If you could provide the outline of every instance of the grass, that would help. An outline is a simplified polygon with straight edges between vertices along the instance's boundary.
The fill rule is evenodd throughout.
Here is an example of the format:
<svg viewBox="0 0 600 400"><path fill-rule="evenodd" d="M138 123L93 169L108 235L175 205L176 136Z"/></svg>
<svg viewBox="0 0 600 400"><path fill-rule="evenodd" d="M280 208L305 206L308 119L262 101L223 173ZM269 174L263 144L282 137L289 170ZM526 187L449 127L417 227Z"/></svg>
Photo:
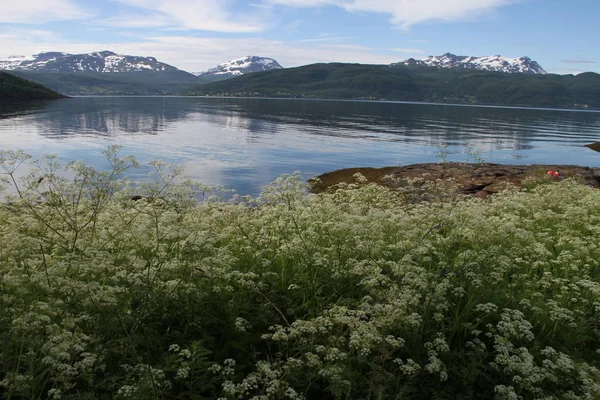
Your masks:
<svg viewBox="0 0 600 400"><path fill-rule="evenodd" d="M134 185L120 178L137 163L111 147L106 153L114 171L98 172L78 162L62 167L52 157L33 161L21 152L3 152L0 161L10 185L18 184L19 192L0 211L0 398L132 399L451 399L591 399L600 397L599 349L600 329L600 192L570 180L537 182L524 190L504 192L484 201L476 199L417 202L408 189L400 191L358 182L328 194L308 195L298 176L283 176L265 189L259 198L194 201L195 194L204 189L188 182L176 183L178 174L161 163L154 163L154 184ZM12 179L21 163L32 163L32 173L21 182Z"/></svg>

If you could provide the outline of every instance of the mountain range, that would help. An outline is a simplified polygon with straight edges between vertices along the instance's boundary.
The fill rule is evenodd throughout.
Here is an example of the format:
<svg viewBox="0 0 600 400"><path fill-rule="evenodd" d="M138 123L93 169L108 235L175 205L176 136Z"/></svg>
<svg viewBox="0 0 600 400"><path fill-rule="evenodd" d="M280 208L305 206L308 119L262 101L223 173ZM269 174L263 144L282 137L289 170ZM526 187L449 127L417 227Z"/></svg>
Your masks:
<svg viewBox="0 0 600 400"><path fill-rule="evenodd" d="M16 56L0 61L0 70L49 73L94 72L103 73L148 72L185 72L171 65L159 61L153 57L122 55L117 54L111 51L101 51L92 53L78 54L72 54L60 52L49 52L41 53L30 56ZM430 56L420 60L412 58L389 65L422 66L445 68L452 68L471 69L511 73L538 74L547 74L540 64L528 57L512 58L498 55L478 57L474 56L461 56L447 53L439 56ZM229 61L203 72L192 72L198 79L198 83L204 83L227 79L250 73L269 71L283 68L277 61L271 58L255 56L248 56Z"/></svg>
<svg viewBox="0 0 600 400"><path fill-rule="evenodd" d="M249 56L227 62L206 71L193 74L159 61L153 57L122 55L109 51L102 51L92 53L74 54L59 52L48 52L27 56L14 56L0 61L0 69L12 72L24 78L38 82L54 90L72 95L150 95L181 94L189 89L190 84L200 84L223 80L251 73L283 68L275 59L255 56Z"/></svg>
<svg viewBox="0 0 600 400"><path fill-rule="evenodd" d="M117 54L111 51L102 51L93 53L77 54L72 54L60 52L48 52L27 56L14 56L4 60L0 60L0 70L46 73L62 73L85 72L111 73L148 72L173 72L178 71L185 72L171 65L159 61L153 57L122 55ZM200 81L210 81L226 79L244 74L283 68L275 59L255 56L247 56L242 58L229 61L207 71L191 73L195 76L200 77Z"/></svg>
<svg viewBox="0 0 600 400"><path fill-rule="evenodd" d="M69 95L175 95L258 96L390 100L426 102L580 108L600 108L600 74L586 73L575 76L547 74L539 64L527 57L513 58L498 56L479 57L459 56L449 53L439 56L430 56L421 60L410 59L388 65L344 64L339 63L317 64L285 69L274 59L255 56L249 56L227 62L204 72L193 74L161 62L152 57L126 56L109 51L92 53L72 54L56 52L42 53L28 57L14 57L0 62L0 69L6 69L29 80L42 84L55 91Z"/></svg>
<svg viewBox="0 0 600 400"><path fill-rule="evenodd" d="M471 56L460 56L450 53L446 53L440 56L430 56L420 60L415 60L414 58L410 58L399 63L390 64L394 66L400 65L411 66L417 65L444 68L456 68L471 69L510 73L539 74L546 74L546 71L535 61L526 56L518 58L514 58L504 57L500 55L479 57Z"/></svg>
<svg viewBox="0 0 600 400"><path fill-rule="evenodd" d="M167 72L180 71L175 67L158 61L153 57L132 56L126 55L119 55L111 51L102 51L93 53L79 54L73 54L58 52L49 52L41 53L30 56L16 56L10 57L6 60L0 60L0 70L7 70L52 73L93 72L108 73L150 71L155 72Z"/></svg>

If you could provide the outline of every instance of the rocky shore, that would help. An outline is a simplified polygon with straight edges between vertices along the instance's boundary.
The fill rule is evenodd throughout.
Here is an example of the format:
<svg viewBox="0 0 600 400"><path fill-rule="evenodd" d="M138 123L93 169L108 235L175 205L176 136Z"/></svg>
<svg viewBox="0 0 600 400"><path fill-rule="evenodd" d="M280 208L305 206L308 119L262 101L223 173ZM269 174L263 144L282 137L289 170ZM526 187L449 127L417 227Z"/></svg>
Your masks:
<svg viewBox="0 0 600 400"><path fill-rule="evenodd" d="M484 198L501 190L509 185L519 188L529 179L547 179L558 180L575 177L591 187L600 188L600 168L594 168L570 165L553 165L549 164L539 165L514 165L483 163L472 164L448 162L449 163L428 163L403 166L378 168L349 168L326 173L310 180L312 192L317 193L326 191L333 186L342 183L355 183L355 174L359 173L363 175L367 181L390 187L390 182L401 180L416 179L433 182L451 181L459 194L468 195ZM548 174L549 170L553 173L552 178ZM390 175L393 179L383 179Z"/></svg>

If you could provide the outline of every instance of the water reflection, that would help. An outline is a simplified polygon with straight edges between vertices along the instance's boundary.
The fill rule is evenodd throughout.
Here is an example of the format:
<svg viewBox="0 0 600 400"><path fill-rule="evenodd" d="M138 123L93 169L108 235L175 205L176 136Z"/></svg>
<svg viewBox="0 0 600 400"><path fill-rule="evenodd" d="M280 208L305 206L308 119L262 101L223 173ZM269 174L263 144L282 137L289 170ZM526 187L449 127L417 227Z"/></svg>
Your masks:
<svg viewBox="0 0 600 400"><path fill-rule="evenodd" d="M67 99L28 105L0 105L0 141L2 148L22 148L32 153L53 152L65 159L81 158L93 164L101 165L100 150L108 144L120 143L142 161L157 158L183 165L188 175L208 183L224 184L245 193L257 193L260 187L281 174L301 170L310 175L344 167L393 165L436 161L436 154L442 151L448 153L447 160L464 161L476 150L485 161L511 163L558 163L600 166L600 157L581 145L600 141L600 113L548 110L491 108L370 102L321 101L260 99L224 99L157 97L68 98Z"/></svg>
<svg viewBox="0 0 600 400"><path fill-rule="evenodd" d="M44 109L52 102L49 102L42 101L22 102L15 103L11 102L6 102L0 101L0 119L4 119L16 117L34 113Z"/></svg>
<svg viewBox="0 0 600 400"><path fill-rule="evenodd" d="M187 118L188 111L169 106L165 98L133 98L128 101L122 101L125 99L112 99L113 101L103 101L99 102L94 98L78 98L59 101L48 104L41 114L33 116L34 122L40 124L44 135L60 137L66 135L84 135L117 136L122 134L131 133L157 134L164 130L167 123Z"/></svg>

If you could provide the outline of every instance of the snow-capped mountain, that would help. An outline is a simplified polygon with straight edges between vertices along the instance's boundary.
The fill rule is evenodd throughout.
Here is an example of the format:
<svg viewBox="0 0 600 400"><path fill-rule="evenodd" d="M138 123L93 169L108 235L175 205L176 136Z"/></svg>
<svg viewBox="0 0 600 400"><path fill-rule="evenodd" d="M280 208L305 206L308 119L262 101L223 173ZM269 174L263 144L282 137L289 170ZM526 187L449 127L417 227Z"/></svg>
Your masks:
<svg viewBox="0 0 600 400"><path fill-rule="evenodd" d="M276 60L269 58L254 56L248 56L237 59L221 64L216 67L204 72L198 72L193 74L202 77L209 77L222 78L240 76L245 74L283 68Z"/></svg>
<svg viewBox="0 0 600 400"><path fill-rule="evenodd" d="M10 57L6 60L0 60L0 70L8 70L42 72L123 72L146 71L160 72L169 71L179 71L176 67L158 61L153 57L147 57L123 55L119 55L110 51L102 51L85 54L71 54L59 52L51 52L41 53L30 56L16 56Z"/></svg>
<svg viewBox="0 0 600 400"><path fill-rule="evenodd" d="M447 68L464 68L511 73L538 74L546 74L546 72L537 62L532 60L528 57L513 58L505 57L499 55L478 57L472 56L459 56L449 53L438 56L432 56L419 60L411 58L398 63L391 64L392 66L403 65L417 65Z"/></svg>

